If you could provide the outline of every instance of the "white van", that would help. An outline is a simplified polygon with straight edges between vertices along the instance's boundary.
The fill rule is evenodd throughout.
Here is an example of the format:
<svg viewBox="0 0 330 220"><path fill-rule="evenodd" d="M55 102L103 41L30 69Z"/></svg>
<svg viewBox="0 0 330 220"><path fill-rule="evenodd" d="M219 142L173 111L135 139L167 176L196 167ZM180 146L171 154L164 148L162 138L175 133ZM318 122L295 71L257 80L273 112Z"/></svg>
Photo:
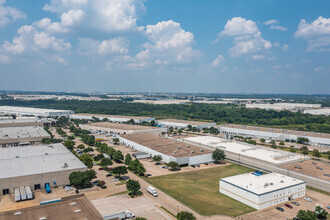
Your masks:
<svg viewBox="0 0 330 220"><path fill-rule="evenodd" d="M158 195L157 192L155 188L151 186L148 186L147 189L147 191L155 197L159 196Z"/></svg>

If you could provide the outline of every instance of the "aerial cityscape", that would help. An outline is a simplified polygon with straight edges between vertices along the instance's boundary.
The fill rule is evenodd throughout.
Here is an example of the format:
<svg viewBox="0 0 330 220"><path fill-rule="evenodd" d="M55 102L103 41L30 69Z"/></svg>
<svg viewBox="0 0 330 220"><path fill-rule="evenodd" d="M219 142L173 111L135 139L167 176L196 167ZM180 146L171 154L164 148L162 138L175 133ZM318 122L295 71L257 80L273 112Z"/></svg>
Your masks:
<svg viewBox="0 0 330 220"><path fill-rule="evenodd" d="M117 220L124 219L147 220L253 220L265 219L276 220L330 220L330 1L295 0L289 1L264 0L206 0L159 1L141 0L39 0L34 1L0 0L0 167L0 220Z"/></svg>

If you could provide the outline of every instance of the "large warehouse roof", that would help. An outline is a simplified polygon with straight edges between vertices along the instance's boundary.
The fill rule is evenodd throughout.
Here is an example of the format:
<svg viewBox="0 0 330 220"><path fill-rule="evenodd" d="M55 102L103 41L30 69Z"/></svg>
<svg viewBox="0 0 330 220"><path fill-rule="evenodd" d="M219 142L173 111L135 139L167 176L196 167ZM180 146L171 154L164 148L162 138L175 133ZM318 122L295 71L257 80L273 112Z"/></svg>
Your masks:
<svg viewBox="0 0 330 220"><path fill-rule="evenodd" d="M76 157L67 149L60 143L44 146L43 145L37 146L14 147L8 148L0 148L0 164L1 170L0 175L0 179L7 178L23 176L46 173L68 170L86 168L86 166Z"/></svg>
<svg viewBox="0 0 330 220"><path fill-rule="evenodd" d="M18 117L20 118L12 119L0 119L0 126L2 127L11 126L16 126L16 125L20 126L19 124L29 125L30 124L31 126L36 125L41 125L41 127L44 123L48 123L55 122L55 120L51 118L46 118L28 117Z"/></svg>
<svg viewBox="0 0 330 220"><path fill-rule="evenodd" d="M173 123L177 123L190 125L194 125L196 126L201 125L216 124L213 122L209 122L193 121L186 120L170 119L162 119L158 120L158 123L164 122Z"/></svg>
<svg viewBox="0 0 330 220"><path fill-rule="evenodd" d="M253 193L259 195L274 191L288 187L296 185L305 183L306 182L290 177L286 176L276 173L271 173L258 176L254 175L251 173L245 173L247 174L243 174L224 178L220 179L220 180L240 188Z"/></svg>
<svg viewBox="0 0 330 220"><path fill-rule="evenodd" d="M113 123L107 122L95 122L97 123L93 123L89 124L89 126L96 127L108 128L122 130L146 130L159 129L159 128L147 126L134 125L126 124Z"/></svg>
<svg viewBox="0 0 330 220"><path fill-rule="evenodd" d="M269 162L275 164L280 164L285 162L298 160L303 159L302 155L291 153L273 149L237 142L225 142L220 138L209 136L199 136L195 137L186 138L186 140L205 145L212 147L222 149L234 153Z"/></svg>
<svg viewBox="0 0 330 220"><path fill-rule="evenodd" d="M8 114L30 115L41 116L53 116L66 115L73 114L73 111L69 110L63 110L51 109L33 108L26 107L8 106L0 106L0 112L2 112Z"/></svg>
<svg viewBox="0 0 330 220"><path fill-rule="evenodd" d="M182 142L179 142L172 139L149 133L139 133L137 134L130 134L120 135L121 137L139 144L161 153L178 158L180 157L195 156L199 155L212 153L212 151L204 149L194 145L188 145Z"/></svg>
<svg viewBox="0 0 330 220"><path fill-rule="evenodd" d="M75 114L71 115L74 117L75 116L86 116L100 118L98 117L105 118L121 118L131 120L129 119L139 120L146 119L150 119L151 117L134 116L130 116L116 115L112 115L96 114L80 113L79 114Z"/></svg>
<svg viewBox="0 0 330 220"><path fill-rule="evenodd" d="M44 127L32 126L25 126L23 127L2 127L0 130L0 140L23 139L26 138L47 137L51 137L50 136L43 128Z"/></svg>

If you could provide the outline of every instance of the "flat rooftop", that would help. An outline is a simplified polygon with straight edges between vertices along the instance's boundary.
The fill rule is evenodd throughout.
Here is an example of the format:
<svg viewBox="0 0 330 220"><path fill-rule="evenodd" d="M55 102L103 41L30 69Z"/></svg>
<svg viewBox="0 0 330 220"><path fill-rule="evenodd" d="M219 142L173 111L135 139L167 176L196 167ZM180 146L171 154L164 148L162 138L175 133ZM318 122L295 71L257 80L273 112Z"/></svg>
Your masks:
<svg viewBox="0 0 330 220"><path fill-rule="evenodd" d="M216 123L214 122L209 122L193 121L186 120L170 119L161 119L156 121L161 122L177 123L187 124L190 125L188 124L193 125L204 125L212 123Z"/></svg>
<svg viewBox="0 0 330 220"><path fill-rule="evenodd" d="M0 112L11 113L27 114L31 113L40 114L54 112L73 112L70 110L64 110L52 109L34 108L25 107L9 106L0 106Z"/></svg>
<svg viewBox="0 0 330 220"><path fill-rule="evenodd" d="M224 139L216 137L208 136L198 136L196 137L192 137L186 138L186 140L216 148L223 149L223 150L242 155L254 158L271 163L276 164L281 164L285 162L293 161L303 159L303 155L297 154L292 153L269 148L257 146L239 142L224 142Z"/></svg>
<svg viewBox="0 0 330 220"><path fill-rule="evenodd" d="M238 129L251 130L265 132L278 133L295 135L302 136L308 136L313 137L326 138L330 139L330 134L325 133L313 132L298 131L294 130L290 130L275 128L262 127L252 126L243 125L231 124L222 124L224 125L219 125L215 127L223 127L234 128Z"/></svg>
<svg viewBox="0 0 330 220"><path fill-rule="evenodd" d="M21 209L4 212L0 213L0 220L36 220L44 218L48 220L53 219L69 220L73 219L86 220L102 220L103 218L92 203L82 194L78 196L73 196L62 198L62 201L44 205L40 205Z"/></svg>
<svg viewBox="0 0 330 220"><path fill-rule="evenodd" d="M272 173L266 174L259 176L254 175L251 173L247 173L239 175L223 178L219 180L232 184L245 190L255 194L260 195L274 191L279 190L283 188L305 183L304 181L293 178L276 173ZM264 185L269 184L266 186ZM221 182L220 185L221 187Z"/></svg>
<svg viewBox="0 0 330 220"><path fill-rule="evenodd" d="M65 147L59 143L56 144L47 145L31 146L18 147L4 148L0 148L0 166L2 170L0 173L0 179L15 177L25 176L37 174L47 173L61 171L88 168L76 157Z"/></svg>
<svg viewBox="0 0 330 220"><path fill-rule="evenodd" d="M99 127L114 129L123 130L148 130L159 129L159 128L148 126L133 125L127 124L114 123L106 122L97 122L95 123L91 123L89 124L90 126Z"/></svg>
<svg viewBox="0 0 330 220"><path fill-rule="evenodd" d="M99 117L116 118L133 119L149 119L153 117L149 117L135 116L130 116L116 115L112 115L96 114L80 113L75 113L77 114L73 114L73 116L77 115L78 116L90 116Z"/></svg>
<svg viewBox="0 0 330 220"><path fill-rule="evenodd" d="M195 145L187 144L182 142L176 141L172 139L161 136L148 133L140 133L136 134L131 134L119 135L122 137L126 139L134 142L149 148L166 155L175 157L177 158L190 156L194 156L213 153L212 152L212 151L199 147Z"/></svg>
<svg viewBox="0 0 330 220"><path fill-rule="evenodd" d="M28 123L42 123L51 122L55 121L55 120L51 118L47 118L27 117L19 117L21 118L11 119L0 119L0 125L3 124L11 124Z"/></svg>
<svg viewBox="0 0 330 220"><path fill-rule="evenodd" d="M44 127L36 126L23 126L21 127L2 127L0 130L0 140L23 139L26 138L49 137L51 136L42 128Z"/></svg>

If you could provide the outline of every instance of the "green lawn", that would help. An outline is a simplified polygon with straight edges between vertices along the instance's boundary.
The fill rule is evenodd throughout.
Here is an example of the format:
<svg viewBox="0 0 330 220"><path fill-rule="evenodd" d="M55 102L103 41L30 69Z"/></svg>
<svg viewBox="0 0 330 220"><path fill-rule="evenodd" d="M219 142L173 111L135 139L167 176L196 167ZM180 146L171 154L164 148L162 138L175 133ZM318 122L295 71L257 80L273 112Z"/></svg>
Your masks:
<svg viewBox="0 0 330 220"><path fill-rule="evenodd" d="M241 215L256 210L229 197L219 193L219 179L225 177L244 173L252 171L252 169L238 165L233 164L226 166L218 167L200 170L188 172L177 173L168 175L153 177L146 180L161 190L194 210L202 215L210 215L221 214L233 216Z"/></svg>

